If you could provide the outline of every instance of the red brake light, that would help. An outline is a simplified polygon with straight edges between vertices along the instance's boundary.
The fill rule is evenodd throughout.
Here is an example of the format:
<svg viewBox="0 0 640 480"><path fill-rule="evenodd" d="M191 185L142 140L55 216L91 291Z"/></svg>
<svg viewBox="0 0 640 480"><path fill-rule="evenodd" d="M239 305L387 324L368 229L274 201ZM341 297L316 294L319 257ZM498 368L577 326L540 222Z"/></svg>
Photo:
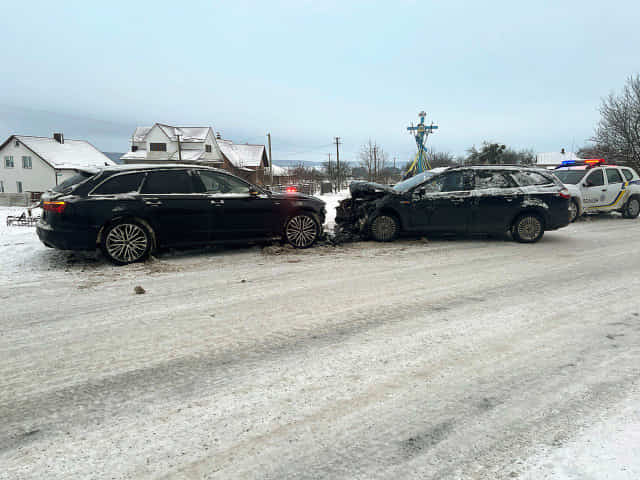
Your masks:
<svg viewBox="0 0 640 480"><path fill-rule="evenodd" d="M571 197L569 192L568 189L564 188L558 192L558 196L565 199L570 199Z"/></svg>
<svg viewBox="0 0 640 480"><path fill-rule="evenodd" d="M296 193L297 191L297 187L293 186L288 186L290 187L286 187L286 193Z"/></svg>
<svg viewBox="0 0 640 480"><path fill-rule="evenodd" d="M42 206L43 210L44 210L56 213L61 213L65 210L66 206L66 202L63 201L61 202L44 201Z"/></svg>
<svg viewBox="0 0 640 480"><path fill-rule="evenodd" d="M603 159L587 159L583 162L590 165L603 164L605 163L605 160Z"/></svg>

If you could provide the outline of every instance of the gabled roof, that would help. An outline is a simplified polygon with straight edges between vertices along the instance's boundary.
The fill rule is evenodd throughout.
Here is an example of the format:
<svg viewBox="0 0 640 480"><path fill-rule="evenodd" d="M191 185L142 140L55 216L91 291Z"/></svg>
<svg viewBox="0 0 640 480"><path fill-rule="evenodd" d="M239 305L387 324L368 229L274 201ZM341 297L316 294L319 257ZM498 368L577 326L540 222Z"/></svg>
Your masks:
<svg viewBox="0 0 640 480"><path fill-rule="evenodd" d="M19 141L35 154L41 158L52 167L58 169L71 169L83 167L113 166L114 162L87 141L64 139L64 143L60 143L55 139L47 137L42 137L13 135L0 146L1 149L10 141L14 139Z"/></svg>
<svg viewBox="0 0 640 480"><path fill-rule="evenodd" d="M229 140L217 139L218 146L222 152L233 165L238 168L247 167L259 167L266 156L265 145L235 144Z"/></svg>
<svg viewBox="0 0 640 480"><path fill-rule="evenodd" d="M180 141L185 143L192 142L204 142L210 130L212 130L211 127L179 127L156 123L157 126L173 141L177 141L178 134L180 137Z"/></svg>
<svg viewBox="0 0 640 480"><path fill-rule="evenodd" d="M134 132L133 137L133 141L136 142L142 142L144 141L146 136L151 129L153 127L136 127L136 129Z"/></svg>

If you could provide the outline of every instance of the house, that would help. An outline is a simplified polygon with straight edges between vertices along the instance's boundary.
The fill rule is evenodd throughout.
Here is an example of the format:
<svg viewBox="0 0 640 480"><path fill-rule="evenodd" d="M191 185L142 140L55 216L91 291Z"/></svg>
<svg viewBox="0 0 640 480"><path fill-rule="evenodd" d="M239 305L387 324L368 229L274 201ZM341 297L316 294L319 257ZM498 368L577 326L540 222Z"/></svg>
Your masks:
<svg viewBox="0 0 640 480"><path fill-rule="evenodd" d="M176 163L194 163L217 167L221 167L223 163L223 157L215 138L213 129L209 127L178 127L157 123L150 127L137 127L131 138L131 150L122 156L121 160L126 164L167 162Z"/></svg>
<svg viewBox="0 0 640 480"><path fill-rule="evenodd" d="M65 139L63 133L54 133L52 138L31 136L13 135L0 145L0 194L16 194L30 192L34 192L34 197L51 188L75 174L75 169L81 168L109 166L116 164L87 141Z"/></svg>
<svg viewBox="0 0 640 480"><path fill-rule="evenodd" d="M222 139L218 135L217 142L223 156L224 162L223 168L228 170L246 180L255 184L260 184L269 183L270 179L268 173L269 162L264 145L250 144L236 144L229 140Z"/></svg>
<svg viewBox="0 0 640 480"><path fill-rule="evenodd" d="M537 153L535 165L542 167L556 167L561 165L563 161L572 160L581 160L575 153L571 152L566 152L563 147L560 152L555 152Z"/></svg>

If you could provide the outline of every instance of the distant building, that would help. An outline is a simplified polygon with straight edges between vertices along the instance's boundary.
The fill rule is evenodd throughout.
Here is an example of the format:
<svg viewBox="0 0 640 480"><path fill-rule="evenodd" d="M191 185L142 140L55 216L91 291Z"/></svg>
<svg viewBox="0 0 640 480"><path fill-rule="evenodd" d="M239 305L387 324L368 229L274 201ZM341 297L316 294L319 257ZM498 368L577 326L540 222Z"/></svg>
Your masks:
<svg viewBox="0 0 640 480"><path fill-rule="evenodd" d="M131 138L131 150L123 155L120 160L128 164L137 163L157 163L162 162L181 163L194 163L218 167L223 166L223 157L215 138L213 129L209 127L178 127L157 123L150 127L137 127Z"/></svg>
<svg viewBox="0 0 640 480"><path fill-rule="evenodd" d="M218 136L217 141L224 158L224 168L252 183L260 184L269 183L270 179L267 175L268 171L269 163L264 145L250 144L236 144L229 140L222 139Z"/></svg>
<svg viewBox="0 0 640 480"><path fill-rule="evenodd" d="M564 147L560 152L556 152L536 153L536 166L547 167L555 167L561 165L563 161L572 160L577 160L581 159L575 153L571 152L565 152Z"/></svg>
<svg viewBox="0 0 640 480"><path fill-rule="evenodd" d="M75 174L75 169L90 167L102 167L116 164L87 141L65 139L63 133L54 133L53 138L17 135L13 135L0 145L0 194L4 193L9 194L31 192L43 192L53 187Z"/></svg>

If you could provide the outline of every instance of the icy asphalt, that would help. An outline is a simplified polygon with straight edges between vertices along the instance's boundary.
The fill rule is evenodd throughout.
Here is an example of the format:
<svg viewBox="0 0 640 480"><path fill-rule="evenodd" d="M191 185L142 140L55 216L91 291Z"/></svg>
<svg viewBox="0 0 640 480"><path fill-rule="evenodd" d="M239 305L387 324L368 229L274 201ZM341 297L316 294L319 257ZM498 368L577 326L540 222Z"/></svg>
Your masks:
<svg viewBox="0 0 640 480"><path fill-rule="evenodd" d="M167 253L148 263L119 268L108 265L98 256L51 251L17 230L0 234L0 473L1 479L172 478L244 479L248 478L445 479L638 478L639 432L623 430L628 421L638 422L640 391L640 221L602 216L547 234L539 244L523 245L500 239L404 240L391 244L362 243L296 252L275 250L268 255L258 248L212 249ZM616 438L618 432L628 452L601 476L583 470L594 458L575 466L585 441L599 442L601 434ZM611 421L621 427L602 434ZM135 286L142 286L147 293L134 295Z"/></svg>

